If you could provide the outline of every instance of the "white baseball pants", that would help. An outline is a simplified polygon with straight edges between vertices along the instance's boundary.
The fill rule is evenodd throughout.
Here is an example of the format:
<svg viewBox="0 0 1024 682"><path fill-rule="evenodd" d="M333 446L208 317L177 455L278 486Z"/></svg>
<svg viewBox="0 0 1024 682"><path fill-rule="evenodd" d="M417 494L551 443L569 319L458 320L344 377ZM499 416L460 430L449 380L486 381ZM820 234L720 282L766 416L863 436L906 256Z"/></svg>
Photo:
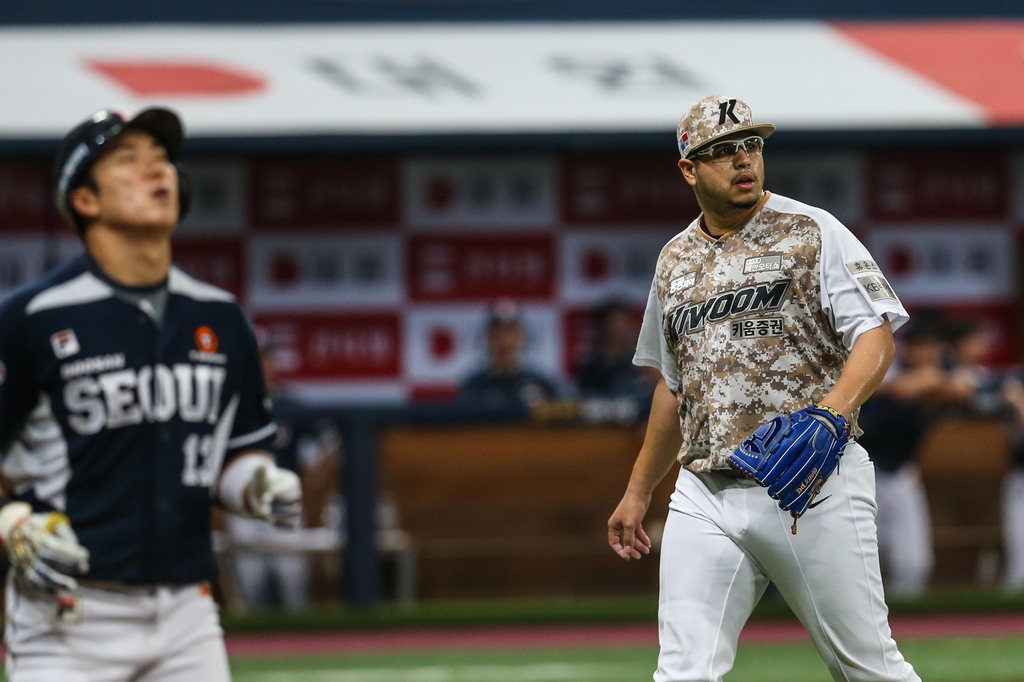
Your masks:
<svg viewBox="0 0 1024 682"><path fill-rule="evenodd" d="M1003 529L1006 560L1003 587L1009 591L1024 591L1024 469L1014 468L1005 478L1003 484Z"/></svg>
<svg viewBox="0 0 1024 682"><path fill-rule="evenodd" d="M888 624L878 560L875 523L874 470L863 447L852 443L817 498L818 504L799 520L797 535L791 535L792 518L756 483L712 474L696 474L681 469L672 499L662 545L659 618L660 653L655 682L720 682L733 666L740 631L771 579L802 622L835 680L848 682L921 681L899 651Z"/></svg>
<svg viewBox="0 0 1024 682"><path fill-rule="evenodd" d="M84 587L80 588L82 619L76 623L55 622L55 606L52 602L30 599L7 585L7 616L5 638L7 647L6 680L15 682L230 682L230 672L216 605L205 588L200 586L156 587L149 591L122 592Z"/></svg>
<svg viewBox="0 0 1024 682"><path fill-rule="evenodd" d="M934 552L932 538L930 513L923 483L917 466L909 462L894 472L887 472L875 468L876 487L878 540L881 560L887 568L886 590L890 597L916 597L925 591L934 563Z"/></svg>

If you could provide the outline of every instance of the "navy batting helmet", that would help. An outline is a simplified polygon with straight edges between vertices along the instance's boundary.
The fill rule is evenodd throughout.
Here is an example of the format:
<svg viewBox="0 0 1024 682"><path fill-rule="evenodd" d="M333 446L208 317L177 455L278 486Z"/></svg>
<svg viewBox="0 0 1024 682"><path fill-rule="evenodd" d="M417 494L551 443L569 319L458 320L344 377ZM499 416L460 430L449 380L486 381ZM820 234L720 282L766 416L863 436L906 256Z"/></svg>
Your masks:
<svg viewBox="0 0 1024 682"><path fill-rule="evenodd" d="M188 208L190 196L187 178L177 163L184 134L180 119L174 112L163 108L148 108L137 113L133 113L112 109L101 110L71 130L65 137L57 153L54 166L55 200L58 210L65 219L82 234L85 227L84 220L73 209L70 202L70 195L73 190L82 185L91 167L103 152L104 146L125 129L138 129L149 133L165 148L169 160L177 167L179 182L179 220L183 218Z"/></svg>

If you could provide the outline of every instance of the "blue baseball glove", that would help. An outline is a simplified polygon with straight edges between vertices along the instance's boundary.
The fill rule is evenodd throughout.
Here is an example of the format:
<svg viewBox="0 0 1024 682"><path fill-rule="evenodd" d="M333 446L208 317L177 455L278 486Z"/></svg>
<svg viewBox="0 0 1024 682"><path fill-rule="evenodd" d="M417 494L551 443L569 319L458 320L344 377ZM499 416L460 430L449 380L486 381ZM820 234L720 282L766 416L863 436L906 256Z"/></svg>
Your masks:
<svg viewBox="0 0 1024 682"><path fill-rule="evenodd" d="M783 413L761 426L737 448L727 461L730 466L768 489L768 493L779 502L781 509L790 512L794 519L792 531L796 535L796 521L807 510L827 479L837 467L845 447L849 441L849 423L839 412L821 404L792 413Z"/></svg>

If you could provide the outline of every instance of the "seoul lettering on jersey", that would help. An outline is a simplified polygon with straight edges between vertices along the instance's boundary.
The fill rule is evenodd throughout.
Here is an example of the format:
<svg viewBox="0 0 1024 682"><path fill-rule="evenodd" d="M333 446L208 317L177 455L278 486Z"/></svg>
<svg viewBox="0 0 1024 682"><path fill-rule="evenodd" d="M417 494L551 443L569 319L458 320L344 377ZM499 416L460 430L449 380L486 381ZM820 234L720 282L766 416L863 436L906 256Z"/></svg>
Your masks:
<svg viewBox="0 0 1024 682"><path fill-rule="evenodd" d="M188 584L211 579L217 570L210 540L210 496L215 494L220 473L233 457L251 450L269 450L277 429L268 412L255 335L243 311L231 295L172 268L167 283L167 303L159 319L109 281L87 255L68 264L0 304L0 360L9 368L0 389L0 470L14 497L40 508L64 511L91 557L89 579L147 584Z"/></svg>
<svg viewBox="0 0 1024 682"><path fill-rule="evenodd" d="M169 422L175 415L187 422L204 422L214 425L219 418L222 394L226 373L226 368L207 365L182 364L145 366L137 370L129 368L70 380L63 389L64 403L69 413L68 423L79 434L96 434L103 428L114 429L145 422Z"/></svg>

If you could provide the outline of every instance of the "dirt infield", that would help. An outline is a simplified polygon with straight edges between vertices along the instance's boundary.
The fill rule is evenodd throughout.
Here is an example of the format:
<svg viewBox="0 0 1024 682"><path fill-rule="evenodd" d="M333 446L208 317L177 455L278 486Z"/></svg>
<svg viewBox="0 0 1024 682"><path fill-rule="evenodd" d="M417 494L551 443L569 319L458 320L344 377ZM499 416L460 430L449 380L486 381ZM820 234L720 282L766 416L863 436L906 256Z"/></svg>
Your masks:
<svg viewBox="0 0 1024 682"><path fill-rule="evenodd" d="M652 624L603 626L491 627L486 628L429 630L421 629L366 633L322 633L267 635L230 635L226 638L229 655L233 657L325 655L449 649L611 647L657 645L657 628ZM971 615L967 616L906 616L892 619L892 631L898 640L949 637L973 637L1024 636L1024 615ZM809 641L800 623L787 622L753 622L748 624L741 635L741 643L796 643Z"/></svg>

